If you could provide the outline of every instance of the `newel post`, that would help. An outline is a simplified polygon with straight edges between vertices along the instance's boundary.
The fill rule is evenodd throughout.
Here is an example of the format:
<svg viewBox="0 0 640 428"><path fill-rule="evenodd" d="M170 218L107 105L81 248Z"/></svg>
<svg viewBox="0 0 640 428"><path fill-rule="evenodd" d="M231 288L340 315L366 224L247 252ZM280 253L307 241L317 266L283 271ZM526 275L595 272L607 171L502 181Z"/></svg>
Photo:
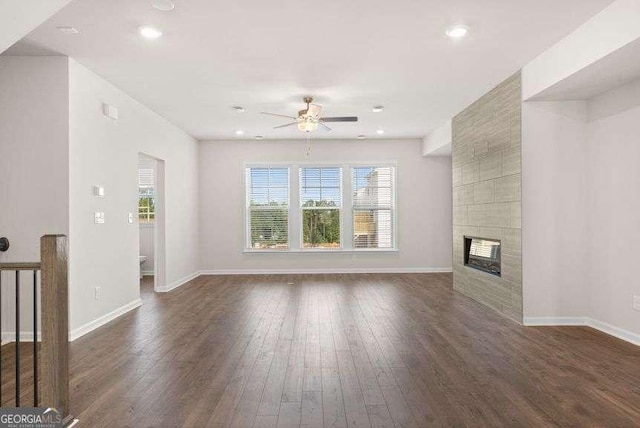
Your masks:
<svg viewBox="0 0 640 428"><path fill-rule="evenodd" d="M67 239L65 235L46 235L41 238L41 293L42 357L41 361L42 385L42 406L55 408L60 412L63 419L67 419L69 415L69 385L68 306Z"/></svg>

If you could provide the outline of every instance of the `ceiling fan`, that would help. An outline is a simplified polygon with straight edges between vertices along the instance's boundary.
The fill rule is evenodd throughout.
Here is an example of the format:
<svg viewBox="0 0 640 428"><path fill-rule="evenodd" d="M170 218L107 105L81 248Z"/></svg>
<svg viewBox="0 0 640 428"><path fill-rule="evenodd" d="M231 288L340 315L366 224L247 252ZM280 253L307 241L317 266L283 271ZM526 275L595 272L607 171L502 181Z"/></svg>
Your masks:
<svg viewBox="0 0 640 428"><path fill-rule="evenodd" d="M267 115L292 119L292 122L274 127L276 129L297 125L298 129L303 132L311 132L317 130L319 126L328 131L332 130L325 124L329 122L357 122L359 117L321 117L322 106L316 104L312 104L314 98L310 97L306 97L302 99L306 105L306 109L300 110L297 117L279 114L264 112L261 113Z"/></svg>

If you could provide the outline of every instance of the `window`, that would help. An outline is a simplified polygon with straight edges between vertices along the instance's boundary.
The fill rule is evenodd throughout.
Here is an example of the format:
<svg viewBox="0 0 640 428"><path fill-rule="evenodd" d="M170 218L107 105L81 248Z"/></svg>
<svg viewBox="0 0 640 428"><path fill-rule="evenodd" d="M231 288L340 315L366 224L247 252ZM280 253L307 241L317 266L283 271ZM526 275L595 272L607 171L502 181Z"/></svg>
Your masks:
<svg viewBox="0 0 640 428"><path fill-rule="evenodd" d="M246 168L247 204L247 227L248 247L255 250L270 249L286 250L289 246L289 220L289 168L279 168L260 167L256 168Z"/></svg>
<svg viewBox="0 0 640 428"><path fill-rule="evenodd" d="M352 191L353 248L383 248L390 249L395 247L394 238L395 205L394 200L394 168L387 166L383 167L369 166L358 166L352 168Z"/></svg>
<svg viewBox="0 0 640 428"><path fill-rule="evenodd" d="M153 223L155 219L155 194L154 169L150 168L138 167L138 198L139 222L144 223Z"/></svg>
<svg viewBox="0 0 640 428"><path fill-rule="evenodd" d="M245 251L262 253L271 251L292 252L397 251L396 232L395 167L392 163L382 164L317 164L303 163L261 164L245 164Z"/></svg>
<svg viewBox="0 0 640 428"><path fill-rule="evenodd" d="M341 238L340 215L342 202L341 173L341 167L305 167L300 169L300 199L302 223L302 248L315 248L336 249L341 247Z"/></svg>

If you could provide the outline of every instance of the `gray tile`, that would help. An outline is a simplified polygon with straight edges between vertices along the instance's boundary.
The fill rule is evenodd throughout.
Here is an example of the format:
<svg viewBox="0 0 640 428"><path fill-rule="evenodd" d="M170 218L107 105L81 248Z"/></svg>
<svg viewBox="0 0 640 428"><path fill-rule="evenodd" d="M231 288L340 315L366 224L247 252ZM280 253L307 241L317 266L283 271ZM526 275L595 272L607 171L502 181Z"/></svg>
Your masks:
<svg viewBox="0 0 640 428"><path fill-rule="evenodd" d="M453 168L453 177L452 182L453 187L457 187L461 185L462 185L462 167L455 167L457 168Z"/></svg>
<svg viewBox="0 0 640 428"><path fill-rule="evenodd" d="M457 206L453 207L453 224L456 225L467 225L468 223L468 207L466 206Z"/></svg>
<svg viewBox="0 0 640 428"><path fill-rule="evenodd" d="M468 206L468 211L467 224L474 226L485 226L487 222L487 205L481 204L483 205L474 205Z"/></svg>
<svg viewBox="0 0 640 428"><path fill-rule="evenodd" d="M495 184L494 180L490 180L477 183L473 184L473 203L478 204L491 203L495 201Z"/></svg>
<svg viewBox="0 0 640 428"><path fill-rule="evenodd" d="M521 172L521 151L519 147L509 148L504 151L503 150L502 172L504 175L508 175L517 174Z"/></svg>
<svg viewBox="0 0 640 428"><path fill-rule="evenodd" d="M486 205L486 218L483 226L502 227L510 227L511 219L510 204L506 203L495 203Z"/></svg>
<svg viewBox="0 0 640 428"><path fill-rule="evenodd" d="M479 161L474 161L466 164L462 167L462 178L463 184L471 184L479 181Z"/></svg>
<svg viewBox="0 0 640 428"><path fill-rule="evenodd" d="M479 180L482 181L500 177L502 174L502 153L495 153L488 156L480 161L479 172Z"/></svg>
<svg viewBox="0 0 640 428"><path fill-rule="evenodd" d="M502 202L521 201L521 174L516 174L514 175L506 176L495 179L495 202Z"/></svg>
<svg viewBox="0 0 640 428"><path fill-rule="evenodd" d="M511 206L510 210L511 214L511 227L514 228L520 229L521 227L521 203L519 202L513 202L509 205Z"/></svg>

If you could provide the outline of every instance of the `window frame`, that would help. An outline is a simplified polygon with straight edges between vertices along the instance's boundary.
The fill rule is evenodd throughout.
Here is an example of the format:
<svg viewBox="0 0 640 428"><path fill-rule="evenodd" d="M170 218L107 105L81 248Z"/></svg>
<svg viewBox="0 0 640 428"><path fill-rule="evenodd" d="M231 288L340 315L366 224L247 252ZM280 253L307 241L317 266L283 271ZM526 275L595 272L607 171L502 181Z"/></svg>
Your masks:
<svg viewBox="0 0 640 428"><path fill-rule="evenodd" d="M257 164L245 165L243 168L243 180L245 184L244 220L245 226L245 239L244 252L265 253L281 253L291 251L291 178L291 166L284 164L275 165L270 163L268 164ZM252 210L250 203L250 187L247 178L247 170L251 168L260 168L287 169L288 180L287 219L287 248L277 249L273 248L269 249L257 249L252 247L251 242L251 226L250 217ZM271 209L270 207L256 207L260 210L266 210Z"/></svg>
<svg viewBox="0 0 640 428"><path fill-rule="evenodd" d="M147 224L151 225L155 224L156 206L156 188L155 169L150 167L141 168L139 164L138 169L138 193L137 197L138 211L138 224ZM146 185L141 187L140 178L141 171L150 171L152 178L152 186ZM141 213L141 202L144 198L149 200L149 206L146 213ZM151 210L151 206L153 206L153 211Z"/></svg>
<svg viewBox="0 0 640 428"><path fill-rule="evenodd" d="M399 253L399 245L397 208L398 204L397 191L398 184L397 175L397 161L352 161L348 162L300 161L272 161L244 162L241 172L244 185L244 192L243 207L245 238L243 253L252 254L264 253L269 254L277 254L292 253L296 254L307 253L339 254L348 253ZM394 219L392 232L393 236L393 248L353 248L352 167L391 167L393 180L392 193L393 202L392 213ZM251 241L248 199L248 184L246 178L247 168L288 168L289 173L288 240L289 244L287 249L254 249L250 247ZM302 219L302 211L300 201L300 169L309 167L336 167L341 169L341 190L342 194L340 212L340 232L341 248L303 248Z"/></svg>
<svg viewBox="0 0 640 428"><path fill-rule="evenodd" d="M350 180L350 192L353 192L353 169L356 168L368 167L375 168L391 168L391 206L389 210L391 214L392 222L392 227L391 231L392 235L392 247L372 248L358 248L354 247L354 251L363 252L379 252L390 251L394 252L398 251L398 228L397 205L397 167L396 163L387 163L374 162L368 163L350 164L349 168ZM354 217L354 213L357 209L352 200L353 194L350 194L350 220L353 224ZM352 230L351 237L351 245L354 245L354 235ZM382 209L376 208L377 212ZM387 207L381 210L387 210Z"/></svg>
<svg viewBox="0 0 640 428"><path fill-rule="evenodd" d="M340 193L340 206L336 207L303 207L300 199L298 202L298 222L300 230L299 239L299 250L305 252L338 252L343 251L345 246L344 241L344 166L340 164L314 164L309 164L297 165L298 175L298 195L301 195L302 185L302 177L301 170L307 168L337 168L340 176L339 181L340 185L339 189ZM304 226L303 219L305 210L328 210L337 208L339 212L340 242L340 246L333 248L311 247L304 248Z"/></svg>

